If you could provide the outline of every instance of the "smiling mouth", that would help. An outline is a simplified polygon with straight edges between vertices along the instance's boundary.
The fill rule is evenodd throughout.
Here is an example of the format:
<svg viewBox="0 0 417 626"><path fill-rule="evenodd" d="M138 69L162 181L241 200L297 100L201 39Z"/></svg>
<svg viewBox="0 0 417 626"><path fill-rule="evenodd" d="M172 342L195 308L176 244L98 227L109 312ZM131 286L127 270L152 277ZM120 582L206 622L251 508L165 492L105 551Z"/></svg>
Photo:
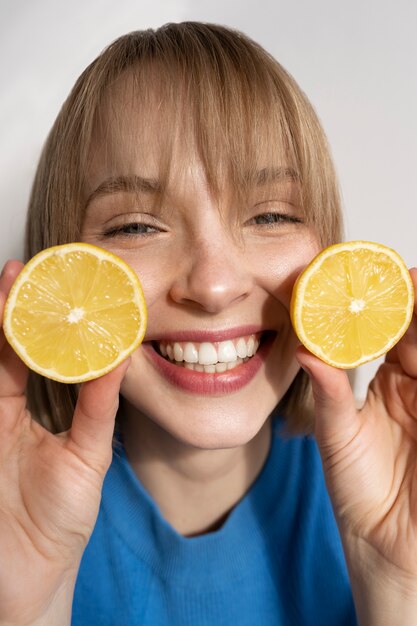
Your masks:
<svg viewBox="0 0 417 626"><path fill-rule="evenodd" d="M158 354L173 365L195 371L210 374L222 373L231 370L248 361L256 354L267 333L256 333L218 342L162 341L153 341L152 345Z"/></svg>

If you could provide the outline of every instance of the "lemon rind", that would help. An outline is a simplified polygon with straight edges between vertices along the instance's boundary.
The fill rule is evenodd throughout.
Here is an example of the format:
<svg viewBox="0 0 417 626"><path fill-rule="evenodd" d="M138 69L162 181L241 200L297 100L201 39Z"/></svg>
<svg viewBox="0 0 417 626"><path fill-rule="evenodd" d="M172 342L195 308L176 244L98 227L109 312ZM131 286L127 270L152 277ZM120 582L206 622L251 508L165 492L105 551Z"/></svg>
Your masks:
<svg viewBox="0 0 417 626"><path fill-rule="evenodd" d="M122 259L108 250L83 242L74 242L74 243L58 245L47 248L34 255L18 276L12 286L5 304L3 326L4 333L7 340L21 360L33 371L49 379L62 383L77 384L98 378L110 372L130 356L139 346L142 342L146 331L147 321L147 313L143 291L139 278L131 267ZM46 258L56 254L65 254L81 250L87 251L101 260L108 260L117 265L128 275L134 287L134 299L141 316L141 324L135 339L126 350L119 353L116 359L106 366L97 370L90 370L85 374L73 376L61 375L56 370L39 367L29 356L24 346L18 341L11 330L11 318L16 302L17 296L22 285L28 281L35 268Z"/></svg>
<svg viewBox="0 0 417 626"><path fill-rule="evenodd" d="M394 347L405 334L411 322L413 315L415 291L409 271L402 257L393 249L382 244L361 240L356 240L334 244L319 252L300 275L294 286L290 309L290 314L294 330L301 343L312 353L326 363L340 369L352 369L381 357ZM383 252L392 259L401 271L401 275L408 287L409 301L410 306L407 307L407 315L401 327L394 337L391 337L381 349L371 354L363 354L357 361L346 363L330 358L319 345L311 341L308 337L297 330L303 328L301 313L303 305L303 298L299 295L304 292L304 287L311 277L329 256L332 256L335 251L345 251L354 250L363 248L378 252Z"/></svg>

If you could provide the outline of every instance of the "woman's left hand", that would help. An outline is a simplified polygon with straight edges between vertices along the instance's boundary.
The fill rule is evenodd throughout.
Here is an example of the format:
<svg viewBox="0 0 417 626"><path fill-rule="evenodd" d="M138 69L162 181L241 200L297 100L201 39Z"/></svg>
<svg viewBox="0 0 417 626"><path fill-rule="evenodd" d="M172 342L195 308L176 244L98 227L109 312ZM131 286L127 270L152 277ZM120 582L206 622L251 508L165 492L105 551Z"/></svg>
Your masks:
<svg viewBox="0 0 417 626"><path fill-rule="evenodd" d="M332 368L301 348L298 354L299 362L309 374L312 382L316 412L315 433L321 453L326 480L345 549L360 624L417 624L417 317L415 304L415 313L408 331L387 356L371 383L363 407L358 409L345 371ZM417 268L410 272L417 288Z"/></svg>

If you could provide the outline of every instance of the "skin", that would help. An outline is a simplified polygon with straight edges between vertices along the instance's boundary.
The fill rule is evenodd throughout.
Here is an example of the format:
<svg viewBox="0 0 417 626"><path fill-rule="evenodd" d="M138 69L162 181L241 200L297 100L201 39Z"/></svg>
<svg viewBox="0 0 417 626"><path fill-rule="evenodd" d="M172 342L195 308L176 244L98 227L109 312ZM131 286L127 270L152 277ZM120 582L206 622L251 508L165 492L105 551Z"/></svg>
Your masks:
<svg viewBox="0 0 417 626"><path fill-rule="evenodd" d="M146 340L156 339L168 327L174 331L207 325L212 328L258 323L278 332L267 361L250 384L228 397L187 398L182 390L168 388L140 348L128 362L107 376L82 386L71 431L53 437L31 419L25 406L26 369L0 335L0 563L7 563L6 569L0 567L0 624L69 624L72 591L80 558L93 528L98 508L102 481L111 459L111 443L119 389L122 384L127 452L136 471L174 525L185 533L203 532L218 523L258 474L267 453L270 433L268 415L287 388L301 364L311 376L315 398L316 432L326 477L346 553L360 626L393 626L401 615L401 626L414 624L417 613L417 517L415 488L417 473L416 383L417 371L417 319L372 380L364 407L358 411L345 372L332 368L297 346L289 323L289 298L295 277L318 249L314 233L302 223L281 222L271 229L253 218L273 210L299 211L295 186L287 181L268 190L268 202L254 200L238 226L231 227L229 194L222 196L222 220L196 155L191 155L181 177L171 182L168 196L173 210L157 217L164 223L164 235L128 238L103 237L103 224L126 212L137 215L137 198L130 193L96 196L88 206L82 238L116 251L138 270L148 302L150 323ZM212 498L220 484L219 505L210 520L206 511L187 528L177 509L191 510L199 501L199 488ZM10 261L0 277L0 315L6 295L22 264ZM109 174L97 158L89 178L92 193ZM152 481L151 475L162 476L178 496L177 507ZM147 177L144 163L125 155L124 166ZM140 463L137 451L144 452L144 463ZM417 270L412 271L413 281L417 284Z"/></svg>
<svg viewBox="0 0 417 626"><path fill-rule="evenodd" d="M415 313L409 329L400 341L388 354L385 361L370 384L364 406L358 410L345 372L328 366L303 349L298 352L299 363L310 373L315 398L316 426L315 430L321 453L327 483L343 540L360 624L387 625L397 623L400 615L402 624L414 624L417 616L417 405L416 401L417 355L417 324L415 303ZM410 272L416 290L417 282L417 269L413 268Z"/></svg>
<svg viewBox="0 0 417 626"><path fill-rule="evenodd" d="M74 583L81 556L91 533L97 515L103 478L111 459L111 443L120 384L129 362L125 363L103 378L84 384L80 393L71 431L57 436L52 435L30 418L24 394L27 380L27 369L10 347L0 331L0 561L7 566L0 568L0 625L52 624L69 624ZM0 279L0 319L2 320L5 300L12 284L23 265L17 261L10 261L4 267Z"/></svg>
<svg viewBox="0 0 417 626"><path fill-rule="evenodd" d="M291 327L289 312L292 285L300 271L319 250L313 231L304 224L296 182L286 179L254 188L251 202L235 224L226 193L221 210L209 189L200 162L195 156L180 172L173 170L162 208L153 209L151 193L115 192L97 194L87 206L82 238L89 243L103 246L122 257L136 270L141 279L147 303L149 321L144 345L170 334L174 338L185 332L215 331L252 325L275 333L274 341L264 365L249 384L234 393L201 395L186 391L168 381L155 367L143 346L136 351L122 385L125 440L127 453L134 469L160 506L165 517L183 534L195 534L212 528L243 495L260 471L269 449L270 430L268 417L291 383L300 366L294 359L297 342ZM139 157L132 162L120 162L120 176L128 170L153 181L158 173L148 165L145 171ZM110 177L104 161L96 163L93 191ZM261 223L273 213L281 220L270 224ZM174 159L180 161L182 145L178 145ZM116 228L122 231L110 236L106 233ZM149 154L148 145L137 153Z"/></svg>

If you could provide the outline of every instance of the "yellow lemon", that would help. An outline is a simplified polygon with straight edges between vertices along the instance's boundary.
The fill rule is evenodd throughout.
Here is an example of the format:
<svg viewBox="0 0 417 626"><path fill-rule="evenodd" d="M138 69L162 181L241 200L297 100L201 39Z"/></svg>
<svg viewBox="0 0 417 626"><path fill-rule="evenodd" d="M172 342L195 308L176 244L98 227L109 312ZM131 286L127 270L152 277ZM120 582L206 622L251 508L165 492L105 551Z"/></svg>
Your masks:
<svg viewBox="0 0 417 626"><path fill-rule="evenodd" d="M4 330L6 338L20 358L33 370L46 377L65 383L78 383L98 377L110 371L129 356L140 344L145 334L147 319L147 311L141 284L135 272L120 258L104 249L86 243L72 243L46 249L34 256L24 267L12 287L6 303L4 317Z"/></svg>
<svg viewBox="0 0 417 626"><path fill-rule="evenodd" d="M402 258L393 250L381 244L364 241L351 241L328 247L315 257L298 278L294 287L291 302L291 317L293 326L300 341L311 352L327 363L340 368L352 368L381 356L393 347L405 333L412 319L414 304L414 288L409 272Z"/></svg>

